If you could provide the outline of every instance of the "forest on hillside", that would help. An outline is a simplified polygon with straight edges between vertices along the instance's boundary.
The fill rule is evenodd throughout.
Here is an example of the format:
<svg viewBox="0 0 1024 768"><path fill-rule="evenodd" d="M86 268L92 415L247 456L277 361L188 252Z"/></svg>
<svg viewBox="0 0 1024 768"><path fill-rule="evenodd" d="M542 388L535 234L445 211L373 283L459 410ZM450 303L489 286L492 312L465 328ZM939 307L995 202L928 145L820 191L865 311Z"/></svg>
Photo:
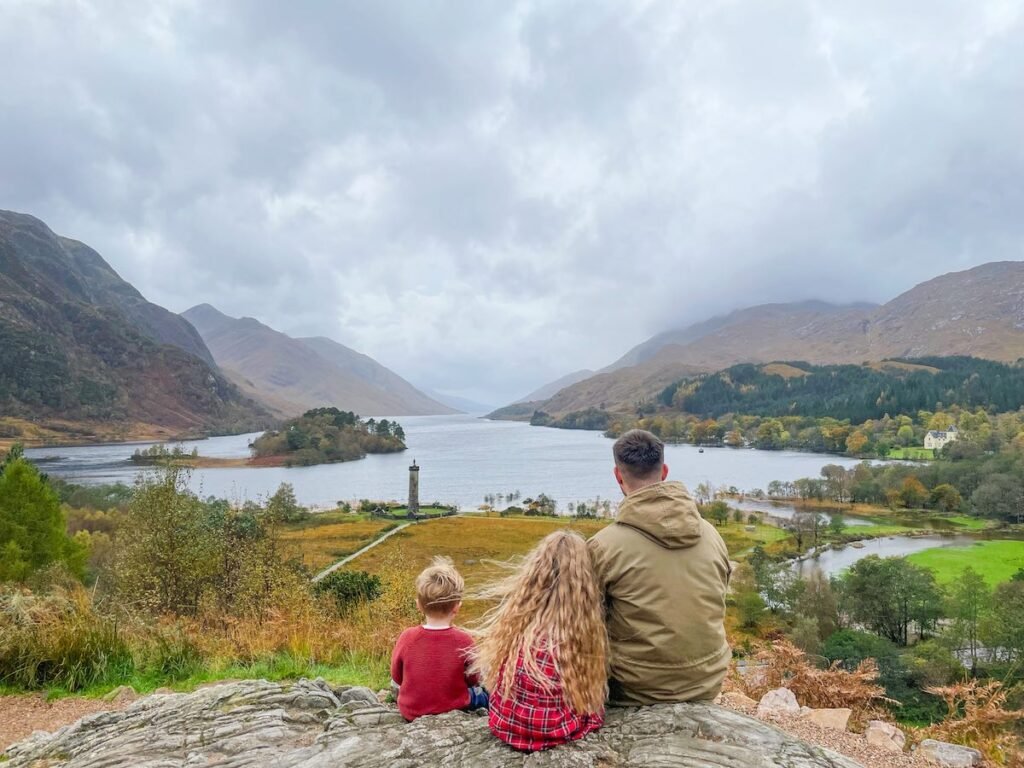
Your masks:
<svg viewBox="0 0 1024 768"><path fill-rule="evenodd" d="M790 362L765 365L741 364L707 376L681 380L665 388L658 399L662 406L707 418L716 418L728 413L778 417L787 416L831 417L859 422L899 414L911 414L955 405L972 409L981 407L991 412L1014 411L1024 403L1024 367L971 357L957 356L890 360L874 366L839 365L817 366L802 362Z"/></svg>

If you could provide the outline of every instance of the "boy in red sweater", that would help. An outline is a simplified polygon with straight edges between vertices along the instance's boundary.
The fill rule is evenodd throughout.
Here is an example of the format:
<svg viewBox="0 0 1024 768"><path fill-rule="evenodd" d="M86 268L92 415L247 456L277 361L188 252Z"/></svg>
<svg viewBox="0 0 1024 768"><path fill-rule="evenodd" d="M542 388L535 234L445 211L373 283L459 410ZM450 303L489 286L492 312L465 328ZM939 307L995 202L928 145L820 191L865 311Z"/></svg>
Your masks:
<svg viewBox="0 0 1024 768"><path fill-rule="evenodd" d="M460 607L464 589L464 580L448 557L436 557L431 565L420 574L416 581L417 607L425 616L423 625L407 629L400 635L393 652L391 670L392 683L399 687L398 706L402 715L410 721L424 715L439 714L453 710L487 708L487 695L478 685L479 677L469 672L469 655L473 647L473 640L467 632L451 625Z"/></svg>

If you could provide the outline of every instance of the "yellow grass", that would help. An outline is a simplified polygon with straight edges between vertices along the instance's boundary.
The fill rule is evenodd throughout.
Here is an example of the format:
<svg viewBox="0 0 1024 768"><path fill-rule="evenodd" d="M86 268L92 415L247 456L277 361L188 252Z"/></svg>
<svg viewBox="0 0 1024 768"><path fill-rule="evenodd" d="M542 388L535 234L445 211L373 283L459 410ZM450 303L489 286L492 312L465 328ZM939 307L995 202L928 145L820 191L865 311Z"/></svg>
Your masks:
<svg viewBox="0 0 1024 768"><path fill-rule="evenodd" d="M784 363L773 363L762 366L762 372L767 375L775 375L780 376L786 379L803 377L809 375L807 371L798 368Z"/></svg>
<svg viewBox="0 0 1024 768"><path fill-rule="evenodd" d="M940 369L930 366L891 360L882 360L884 361L872 362L867 365L868 368L881 372L888 370L894 370L911 372L918 371L922 371L930 373L938 373Z"/></svg>
<svg viewBox="0 0 1024 768"><path fill-rule="evenodd" d="M460 516L418 523L396 534L349 564L348 568L379 574L399 564L409 582L437 555L450 556L466 580L469 593L503 574L503 569L494 562L506 562L527 552L547 534L559 528L569 527L588 537L606 525L606 521L539 518L497 518L470 516ZM481 614L485 606L467 600L461 617L466 621Z"/></svg>
<svg viewBox="0 0 1024 768"><path fill-rule="evenodd" d="M5 433L0 439L0 450L5 450L15 443L20 443L27 447L55 445L75 445L110 442L145 441L163 441L189 437L160 426L138 422L95 422L52 419L32 421L6 416L0 416L0 432ZM14 432L14 436L8 436L6 432Z"/></svg>
<svg viewBox="0 0 1024 768"><path fill-rule="evenodd" d="M286 531L282 536L285 543L294 548L301 561L311 570L318 571L326 567L361 548L386 531L398 525L395 521L358 518L350 520L337 521L337 516L332 516L332 522Z"/></svg>

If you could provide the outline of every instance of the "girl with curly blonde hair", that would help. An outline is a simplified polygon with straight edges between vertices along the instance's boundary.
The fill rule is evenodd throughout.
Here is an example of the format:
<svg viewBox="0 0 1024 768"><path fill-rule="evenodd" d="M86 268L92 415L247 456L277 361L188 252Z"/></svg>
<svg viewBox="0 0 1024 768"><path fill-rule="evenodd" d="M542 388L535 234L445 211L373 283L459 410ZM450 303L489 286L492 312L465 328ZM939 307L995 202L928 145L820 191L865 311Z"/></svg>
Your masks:
<svg viewBox="0 0 1024 768"><path fill-rule="evenodd" d="M607 688L607 639L601 595L585 541L579 534L562 530L548 535L526 558L513 575L486 591L486 595L501 601L487 613L474 634L476 638L475 665L491 695L488 726L497 737L518 750L533 752L581 738L602 726Z"/></svg>

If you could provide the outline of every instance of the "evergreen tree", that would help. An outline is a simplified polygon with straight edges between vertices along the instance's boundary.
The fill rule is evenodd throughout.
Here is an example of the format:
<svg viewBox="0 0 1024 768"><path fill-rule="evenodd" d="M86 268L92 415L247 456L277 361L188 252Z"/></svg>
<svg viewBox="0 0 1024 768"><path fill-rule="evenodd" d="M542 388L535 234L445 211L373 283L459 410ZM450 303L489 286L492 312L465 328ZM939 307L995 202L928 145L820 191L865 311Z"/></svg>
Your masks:
<svg viewBox="0 0 1024 768"><path fill-rule="evenodd" d="M77 575L82 576L85 554L81 545L67 537L65 520L57 494L33 465L24 458L19 446L15 446L0 465L0 563L0 580L22 581L35 571L56 562L63 562Z"/></svg>

